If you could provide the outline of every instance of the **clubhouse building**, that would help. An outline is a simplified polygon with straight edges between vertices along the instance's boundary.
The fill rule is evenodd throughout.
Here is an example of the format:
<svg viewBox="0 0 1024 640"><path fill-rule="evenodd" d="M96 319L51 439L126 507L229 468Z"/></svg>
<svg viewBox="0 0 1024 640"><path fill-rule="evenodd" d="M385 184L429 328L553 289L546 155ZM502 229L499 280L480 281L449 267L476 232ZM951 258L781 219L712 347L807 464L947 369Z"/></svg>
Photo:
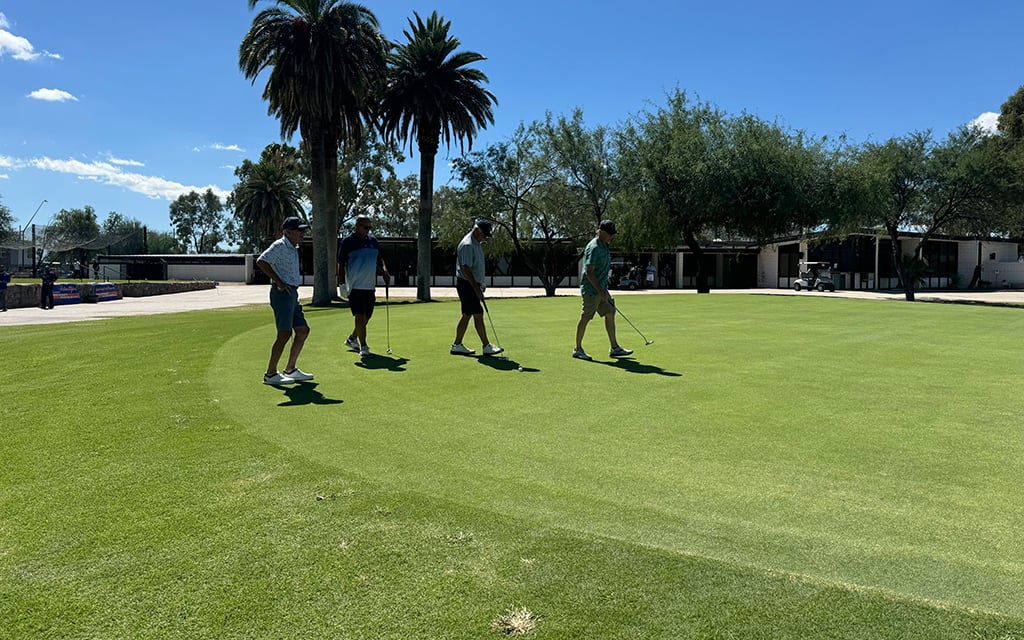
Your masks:
<svg viewBox="0 0 1024 640"><path fill-rule="evenodd" d="M900 288L893 265L891 239L872 233L860 233L841 240L819 240L813 236L782 238L762 244L714 241L704 244L703 266L711 289L790 288L800 275L801 262L820 262L832 265L834 283L838 289L886 290ZM1024 241L1009 239L983 239L933 235L920 249L929 267L922 289L964 289L973 283L978 288L1024 288ZM107 255L98 257L104 279L175 280L208 279L229 282L262 283L265 277L255 266L257 256L242 254L210 254L202 255ZM613 252L612 285L684 289L696 288L697 257L688 249L681 246L672 252ZM380 238L380 246L396 286L416 286L416 238ZM500 256L489 261L486 285L500 287L539 287L543 285L517 256ZM434 244L432 286L454 286L455 251ZM312 284L313 261L312 240L308 238L300 250L305 283ZM922 236L907 232L900 239L899 254L916 252ZM575 265L559 283L559 288L579 286L579 268ZM575 248L566 243L561 251L567 264L576 264Z"/></svg>

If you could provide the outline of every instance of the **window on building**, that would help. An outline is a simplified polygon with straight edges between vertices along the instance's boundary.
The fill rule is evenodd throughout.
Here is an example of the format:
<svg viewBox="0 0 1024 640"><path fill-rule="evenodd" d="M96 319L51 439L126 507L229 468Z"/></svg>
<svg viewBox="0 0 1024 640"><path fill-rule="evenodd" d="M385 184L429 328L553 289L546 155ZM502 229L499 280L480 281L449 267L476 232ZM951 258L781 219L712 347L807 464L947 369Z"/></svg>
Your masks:
<svg viewBox="0 0 1024 640"><path fill-rule="evenodd" d="M953 242L930 240L922 248L922 256L928 262L930 275L936 277L951 277L958 272L958 244Z"/></svg>

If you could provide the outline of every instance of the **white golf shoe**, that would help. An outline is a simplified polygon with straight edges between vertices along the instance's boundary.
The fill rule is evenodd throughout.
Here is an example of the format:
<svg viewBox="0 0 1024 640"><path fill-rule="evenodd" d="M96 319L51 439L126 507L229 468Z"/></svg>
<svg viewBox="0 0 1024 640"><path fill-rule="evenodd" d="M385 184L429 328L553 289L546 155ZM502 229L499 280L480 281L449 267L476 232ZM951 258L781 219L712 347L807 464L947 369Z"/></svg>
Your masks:
<svg viewBox="0 0 1024 640"><path fill-rule="evenodd" d="M295 383L294 379L279 372L276 372L272 375L264 373L263 384L275 386L285 385Z"/></svg>
<svg viewBox="0 0 1024 640"><path fill-rule="evenodd" d="M314 379L314 375L303 371L298 368L296 368L291 371L285 371L283 375L287 377L294 381L308 381Z"/></svg>

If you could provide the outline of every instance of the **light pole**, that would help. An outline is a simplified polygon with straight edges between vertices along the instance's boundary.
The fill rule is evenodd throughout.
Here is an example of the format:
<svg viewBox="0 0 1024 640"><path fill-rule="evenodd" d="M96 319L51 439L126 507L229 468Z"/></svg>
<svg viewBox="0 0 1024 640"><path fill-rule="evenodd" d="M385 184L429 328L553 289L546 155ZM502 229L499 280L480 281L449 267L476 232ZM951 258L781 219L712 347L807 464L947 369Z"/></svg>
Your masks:
<svg viewBox="0 0 1024 640"><path fill-rule="evenodd" d="M24 234L41 208L47 201L45 198L39 205L35 211L21 231L21 239L24 240ZM34 277L37 273L36 260L35 235L33 232L32 257L32 271Z"/></svg>

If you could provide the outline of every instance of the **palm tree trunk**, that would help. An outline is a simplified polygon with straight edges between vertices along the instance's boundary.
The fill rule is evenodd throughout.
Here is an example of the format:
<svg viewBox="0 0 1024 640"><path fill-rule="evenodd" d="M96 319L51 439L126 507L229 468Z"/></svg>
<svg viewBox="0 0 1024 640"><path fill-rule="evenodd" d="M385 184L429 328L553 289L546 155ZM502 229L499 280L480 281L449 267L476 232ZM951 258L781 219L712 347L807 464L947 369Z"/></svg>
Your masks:
<svg viewBox="0 0 1024 640"><path fill-rule="evenodd" d="M327 306L331 304L332 292L329 288L330 281L328 272L329 256L328 246L332 228L336 229L336 204L333 208L335 212L333 221L330 213L332 201L336 202L337 198L331 198L328 192L327 167L327 154L337 155L333 146L326 145L322 130L317 127L309 127L307 139L310 149L310 187L312 203L313 259L314 264L313 281L314 287L311 305L316 306Z"/></svg>
<svg viewBox="0 0 1024 640"><path fill-rule="evenodd" d="M325 143L325 177L327 200L327 239L325 244L326 260L327 264L326 273L328 297L328 306L333 300L338 299L337 262L338 241L340 226L340 214L338 204L339 197L338 184L338 143L332 139Z"/></svg>
<svg viewBox="0 0 1024 640"><path fill-rule="evenodd" d="M417 243L417 300L430 302L430 288L432 277L431 255L432 245L432 203L436 149L432 152L423 150L424 145L420 145L420 186L419 219Z"/></svg>

